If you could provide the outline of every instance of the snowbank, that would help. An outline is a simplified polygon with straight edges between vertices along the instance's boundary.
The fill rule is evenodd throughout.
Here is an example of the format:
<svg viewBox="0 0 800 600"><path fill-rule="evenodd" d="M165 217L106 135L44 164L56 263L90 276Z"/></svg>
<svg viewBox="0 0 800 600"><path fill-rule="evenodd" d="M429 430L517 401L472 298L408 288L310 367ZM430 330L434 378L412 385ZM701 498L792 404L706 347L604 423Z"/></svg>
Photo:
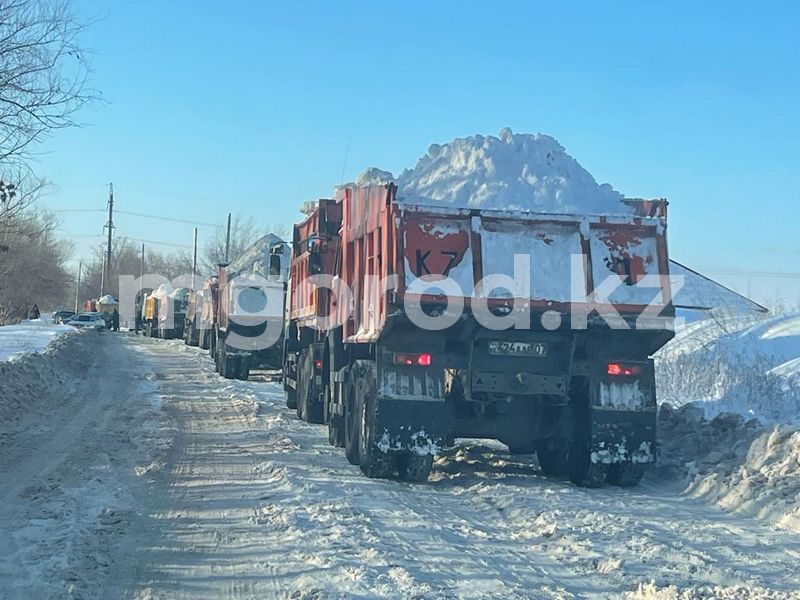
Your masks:
<svg viewBox="0 0 800 600"><path fill-rule="evenodd" d="M50 338L50 344L42 344L41 354L28 351L13 355L14 359L0 363L0 441L4 434L14 429L14 422L31 411L36 412L40 404L67 381L66 372L72 372L79 376L85 373L85 356L78 356L82 351L95 346L93 336L74 334L75 330L71 327L60 326L72 333ZM0 327L0 334L4 330L11 327ZM41 341L37 335L36 340Z"/></svg>
<svg viewBox="0 0 800 600"><path fill-rule="evenodd" d="M758 419L761 423L800 423L800 313L758 320L748 316L722 319L710 319L689 324L656 356L657 385L660 399L679 405L689 402L698 403L708 419L725 412L733 412Z"/></svg>
<svg viewBox="0 0 800 600"><path fill-rule="evenodd" d="M541 134L515 134L507 128L500 132L499 137L478 135L457 139L445 144L432 144L413 169L405 169L396 180L399 200L419 204L444 203L459 207L512 210L532 212L593 214L630 214L632 209L622 202L623 196L607 184L600 185L554 138ZM372 167L362 173L357 180L360 185L381 184L394 180L391 173Z"/></svg>
<svg viewBox="0 0 800 600"><path fill-rule="evenodd" d="M0 327L0 362L16 359L25 354L42 352L55 340L64 335L75 333L75 329L66 325L55 325L40 319L24 321L20 324Z"/></svg>
<svg viewBox="0 0 800 600"><path fill-rule="evenodd" d="M687 494L703 499L734 513L751 515L795 532L800 532L800 429L785 425L761 427L755 419L746 420L739 414L723 413L710 420L706 419L701 408L691 404L674 411L668 404L662 406L659 416L659 469L662 475L677 476L684 479Z"/></svg>

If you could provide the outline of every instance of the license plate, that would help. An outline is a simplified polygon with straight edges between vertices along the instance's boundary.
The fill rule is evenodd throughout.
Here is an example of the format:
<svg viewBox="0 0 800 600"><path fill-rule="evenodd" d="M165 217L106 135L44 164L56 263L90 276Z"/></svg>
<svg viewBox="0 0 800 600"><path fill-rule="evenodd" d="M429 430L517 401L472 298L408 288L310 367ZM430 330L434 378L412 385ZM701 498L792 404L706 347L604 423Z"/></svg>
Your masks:
<svg viewBox="0 0 800 600"><path fill-rule="evenodd" d="M546 343L542 342L525 342L503 341L489 341L489 354L499 356L536 357L546 357L548 353L548 347Z"/></svg>

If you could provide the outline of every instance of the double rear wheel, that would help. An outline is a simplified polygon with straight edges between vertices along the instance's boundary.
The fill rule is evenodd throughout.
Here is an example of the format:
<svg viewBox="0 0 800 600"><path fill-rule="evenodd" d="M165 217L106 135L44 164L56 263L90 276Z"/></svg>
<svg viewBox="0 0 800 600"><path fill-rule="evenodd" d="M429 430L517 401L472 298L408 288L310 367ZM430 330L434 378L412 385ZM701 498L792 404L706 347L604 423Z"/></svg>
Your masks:
<svg viewBox="0 0 800 600"><path fill-rule="evenodd" d="M346 455L351 464L357 464L366 476L372 478L390 478L396 475L405 480L415 482L426 481L432 468L433 457L428 453L420 454L411 450L398 450L389 447L389 441L379 429L378 424L379 408L375 367L372 361L357 361L349 371L345 405L344 442Z"/></svg>

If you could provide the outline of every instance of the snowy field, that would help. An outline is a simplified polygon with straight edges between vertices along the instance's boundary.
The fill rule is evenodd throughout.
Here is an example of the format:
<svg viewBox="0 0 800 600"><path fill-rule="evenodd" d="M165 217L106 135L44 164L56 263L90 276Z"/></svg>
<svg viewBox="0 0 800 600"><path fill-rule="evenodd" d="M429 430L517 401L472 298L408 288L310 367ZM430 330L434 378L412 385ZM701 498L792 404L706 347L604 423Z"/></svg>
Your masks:
<svg viewBox="0 0 800 600"><path fill-rule="evenodd" d="M36 402L16 403L16 420L3 419L0 536L0 598L132 598L139 600L186 598L291 599L400 598L430 599L591 598L800 598L800 543L796 534L684 494L684 481L650 474L639 488L587 490L542 476L534 457L509 456L501 445L466 442L437 460L431 480L424 484L368 480L327 442L324 427L302 423L285 406L277 383L228 381L217 377L204 353L181 343L106 334L73 335L59 352L29 357L6 368L20 368L13 390L0 380L0 409L10 399L36 396Z"/></svg>
<svg viewBox="0 0 800 600"><path fill-rule="evenodd" d="M17 325L0 326L0 362L14 359L26 353L39 352L45 350L50 343L61 336L66 334L75 333L75 328L65 325L57 325L41 319L24 321Z"/></svg>

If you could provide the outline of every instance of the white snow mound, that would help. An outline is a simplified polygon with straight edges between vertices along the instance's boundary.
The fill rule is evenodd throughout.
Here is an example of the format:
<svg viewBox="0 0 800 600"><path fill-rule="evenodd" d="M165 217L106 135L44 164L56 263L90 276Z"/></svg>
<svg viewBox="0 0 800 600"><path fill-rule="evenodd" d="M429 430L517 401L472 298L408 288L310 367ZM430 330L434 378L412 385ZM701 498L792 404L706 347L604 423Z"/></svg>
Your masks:
<svg viewBox="0 0 800 600"><path fill-rule="evenodd" d="M396 181L392 173L375 167L369 167L360 174L358 176L355 183L360 186L375 185L383 185Z"/></svg>
<svg viewBox="0 0 800 600"><path fill-rule="evenodd" d="M52 324L40 319L24 321L17 325L9 325L0 327L0 362L15 360L26 354L43 352L51 343L62 336L75 333L75 329L69 326Z"/></svg>
<svg viewBox="0 0 800 600"><path fill-rule="evenodd" d="M514 134L507 128L500 132L499 137L478 135L456 139L449 143L431 145L413 169L405 169L397 180L397 198L408 203L427 204L443 202L461 208L477 208L531 212L579 214L630 214L633 210L622 202L623 196L607 184L600 185L554 138L543 134ZM391 177L390 173L372 168L359 175L359 182L368 183L378 179L383 183Z"/></svg>
<svg viewBox="0 0 800 600"><path fill-rule="evenodd" d="M726 412L737 413L764 423L787 423L800 424L800 313L796 313L758 320L753 324L753 318L710 319L687 325L656 356L656 376L660 399L679 406L694 401L709 419Z"/></svg>

